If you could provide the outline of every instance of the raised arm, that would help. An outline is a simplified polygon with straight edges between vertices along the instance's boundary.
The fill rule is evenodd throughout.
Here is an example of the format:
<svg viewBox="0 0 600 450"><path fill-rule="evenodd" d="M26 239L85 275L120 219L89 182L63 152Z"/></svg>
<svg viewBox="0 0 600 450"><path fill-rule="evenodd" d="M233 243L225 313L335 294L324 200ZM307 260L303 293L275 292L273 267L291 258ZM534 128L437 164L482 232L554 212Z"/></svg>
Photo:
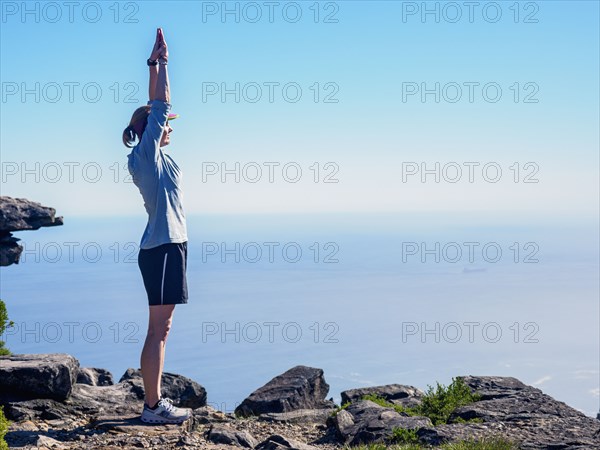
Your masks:
<svg viewBox="0 0 600 450"><path fill-rule="evenodd" d="M163 101L170 104L170 94L168 74L167 66L168 60L168 48L161 28L158 32L160 37L159 50L159 57L158 72L155 91L154 99Z"/></svg>
<svg viewBox="0 0 600 450"><path fill-rule="evenodd" d="M151 66L149 68L149 100L151 101L155 99L156 87L158 75L159 66L157 65ZM153 61L157 61L160 56L160 45L162 41L161 36L161 29L157 27L156 39L149 59Z"/></svg>

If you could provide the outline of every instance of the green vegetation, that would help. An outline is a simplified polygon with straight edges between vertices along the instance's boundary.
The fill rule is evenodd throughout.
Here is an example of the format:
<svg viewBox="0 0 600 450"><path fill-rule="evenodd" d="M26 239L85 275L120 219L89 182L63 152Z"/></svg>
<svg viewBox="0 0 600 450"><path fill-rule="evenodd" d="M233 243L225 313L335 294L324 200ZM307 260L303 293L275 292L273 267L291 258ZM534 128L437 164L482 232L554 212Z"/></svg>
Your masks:
<svg viewBox="0 0 600 450"><path fill-rule="evenodd" d="M444 445L441 449L448 450L517 450L520 448L516 444L503 438L495 437L491 437L478 440L473 439Z"/></svg>
<svg viewBox="0 0 600 450"><path fill-rule="evenodd" d="M330 415L333 416L337 415L338 412L342 410L347 408L347 407L352 403L348 401L342 405L336 408Z"/></svg>
<svg viewBox="0 0 600 450"><path fill-rule="evenodd" d="M434 447L411 443L392 445L374 444L355 446L345 446L343 450L427 450L431 449L444 450L519 450L518 445L504 438L498 437L491 437L477 440L473 439L469 440L461 441L454 443L447 443L437 447Z"/></svg>
<svg viewBox="0 0 600 450"><path fill-rule="evenodd" d="M391 403L384 398L376 395L364 395L362 399L372 401L381 406L394 408L398 413L402 413L412 416L424 416L429 418L435 426L436 425L449 423L449 419L452 412L457 408L478 401L481 397L477 394L471 393L470 388L459 378L453 378L451 384L447 387L438 383L435 389L431 386L429 386L419 405L412 407L408 407ZM476 422L481 422L480 418L467 421L460 419L455 423Z"/></svg>
<svg viewBox="0 0 600 450"><path fill-rule="evenodd" d="M0 299L0 336L4 335L5 328L14 326L14 322L9 321L6 307L4 302ZM5 342L0 339L0 356L10 355L11 353L5 346Z"/></svg>
<svg viewBox="0 0 600 450"><path fill-rule="evenodd" d="M422 415L430 418L434 425L449 423L448 421L452 412L457 408L474 402L480 400L481 396L477 394L473 394L470 389L462 379L457 378L453 378L452 383L447 387L443 386L436 382L437 386L436 389L430 386L424 396L421 403L418 408Z"/></svg>
<svg viewBox="0 0 600 450"><path fill-rule="evenodd" d="M9 448L4 438L8 430L9 422L6 418L3 411L3 406L0 406L0 450L8 450Z"/></svg>
<svg viewBox="0 0 600 450"><path fill-rule="evenodd" d="M390 443L401 444L419 444L419 439L417 435L417 430L413 429L395 428L392 431L392 435L390 439Z"/></svg>

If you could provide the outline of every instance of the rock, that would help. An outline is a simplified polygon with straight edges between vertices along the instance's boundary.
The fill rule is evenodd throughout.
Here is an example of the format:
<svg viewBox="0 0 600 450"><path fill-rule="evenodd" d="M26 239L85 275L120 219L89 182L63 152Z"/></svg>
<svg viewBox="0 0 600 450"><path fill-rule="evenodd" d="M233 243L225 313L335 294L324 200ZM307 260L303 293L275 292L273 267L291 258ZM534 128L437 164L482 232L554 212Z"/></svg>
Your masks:
<svg viewBox="0 0 600 450"><path fill-rule="evenodd" d="M39 448L64 449L69 448L59 441L48 436L42 435L40 435L37 440L35 445Z"/></svg>
<svg viewBox="0 0 600 450"><path fill-rule="evenodd" d="M258 442L249 432L236 430L225 424L215 424L217 425L212 425L207 434L207 440L219 444L234 445L249 448L254 448Z"/></svg>
<svg viewBox="0 0 600 450"><path fill-rule="evenodd" d="M13 237L11 231L28 230L34 230L44 226L54 226L63 224L63 217L55 217L55 211L53 208L45 207L38 203L21 198L14 198L6 196L0 196L0 266L7 266L13 264L18 264L23 247L17 243L20 239Z"/></svg>
<svg viewBox="0 0 600 450"><path fill-rule="evenodd" d="M311 446L296 440L287 438L277 434L275 434L270 436L262 442L255 447L256 450L278 450L282 449L305 450L316 450L318 447Z"/></svg>
<svg viewBox="0 0 600 450"><path fill-rule="evenodd" d="M77 378L77 383L85 384L93 386L106 386L114 384L112 374L108 370L100 368L80 368Z"/></svg>
<svg viewBox="0 0 600 450"><path fill-rule="evenodd" d="M481 419L486 425L501 424L509 436L522 442L522 448L600 448L597 437L600 432L600 421L594 419L545 394L539 389L526 385L517 379L512 377L474 376L461 377L472 391L482 396L480 401L457 409L450 418L450 422L457 419ZM452 438L451 429L443 429L444 433Z"/></svg>
<svg viewBox="0 0 600 450"><path fill-rule="evenodd" d="M7 400L20 398L25 399L46 399L65 400L71 395L79 370L79 361L69 354L16 354L8 356L0 356L0 403Z"/></svg>
<svg viewBox="0 0 600 450"><path fill-rule="evenodd" d="M255 391L240 404L235 410L235 414L244 417L266 413L276 413L287 412L299 409L318 408L334 408L333 402L325 400L329 387L324 378L322 369L298 365L275 377L266 384Z"/></svg>
<svg viewBox="0 0 600 450"><path fill-rule="evenodd" d="M143 435L147 437L160 436L165 437L169 436L178 437L182 431L192 431L192 421L188 420L180 424L164 424L149 426L140 420L139 412L134 414L112 415L98 416L89 426L95 429L103 431L125 433L131 435Z"/></svg>
<svg viewBox="0 0 600 450"><path fill-rule="evenodd" d="M25 230L35 230L43 227L63 225L63 217L55 217L56 209L43 206L39 203L22 198L14 198L6 196L0 196L0 232L7 232Z"/></svg>
<svg viewBox="0 0 600 450"><path fill-rule="evenodd" d="M347 437L351 435L351 428L354 424L354 420L352 414L345 410L340 410L334 417L330 419L334 426L337 434L341 439L345 441Z"/></svg>
<svg viewBox="0 0 600 450"><path fill-rule="evenodd" d="M383 407L369 400L360 400L352 403L345 409L340 411L331 420L341 440L346 444L354 446L371 443L385 443L392 435L394 428L412 429L417 430L421 428L433 427L431 420L425 417L401 415L392 408Z"/></svg>
<svg viewBox="0 0 600 450"><path fill-rule="evenodd" d="M348 390L341 392L341 402L343 404L360 400L365 395L376 395L384 398L388 401L392 403L409 407L415 406L419 404L424 393L416 387L397 384L389 384L380 386L368 387Z"/></svg>
<svg viewBox="0 0 600 450"><path fill-rule="evenodd" d="M18 264L20 256L23 250L23 247L17 243L20 239L13 237L11 233L4 232L0 232L0 266L8 266L12 264Z"/></svg>
<svg viewBox="0 0 600 450"><path fill-rule="evenodd" d="M121 383L110 386L92 386L76 383L68 400L61 401L46 399L37 399L10 401L5 402L5 411L8 418L16 421L38 419L48 420L59 419L66 419L77 420L83 417L94 417L100 415L117 415L140 414L143 406L143 401L139 399L128 384Z"/></svg>
<svg viewBox="0 0 600 450"><path fill-rule="evenodd" d="M274 422L280 422L302 424L325 424L332 413L332 408L321 408L319 409L302 409L281 413L264 413L259 416L259 420Z"/></svg>
<svg viewBox="0 0 600 450"><path fill-rule="evenodd" d="M204 407L197 408L193 410L193 416L196 424L200 424L221 423L233 420L222 412L217 410L210 406L202 406Z"/></svg>
<svg viewBox="0 0 600 450"><path fill-rule="evenodd" d="M198 383L184 376L167 372L163 372L162 377L161 389L162 395L172 399L177 406L194 409L199 407L206 406L206 402L207 396L205 388ZM144 399L144 394L142 374L140 369L129 368L120 379L118 383L125 383L130 385L133 391L137 394L140 399Z"/></svg>

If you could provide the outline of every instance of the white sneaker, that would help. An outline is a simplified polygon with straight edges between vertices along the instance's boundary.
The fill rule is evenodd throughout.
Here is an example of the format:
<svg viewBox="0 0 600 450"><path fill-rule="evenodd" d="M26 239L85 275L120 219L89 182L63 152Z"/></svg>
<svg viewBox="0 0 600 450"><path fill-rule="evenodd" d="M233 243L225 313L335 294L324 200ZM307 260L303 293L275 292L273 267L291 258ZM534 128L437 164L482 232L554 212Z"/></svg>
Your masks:
<svg viewBox="0 0 600 450"><path fill-rule="evenodd" d="M159 424L170 423L181 423L193 416L191 410L187 408L179 408L174 406L171 399L167 398L161 398L156 409L152 410L149 406L144 403L144 407L141 416L141 421L148 423L155 423Z"/></svg>

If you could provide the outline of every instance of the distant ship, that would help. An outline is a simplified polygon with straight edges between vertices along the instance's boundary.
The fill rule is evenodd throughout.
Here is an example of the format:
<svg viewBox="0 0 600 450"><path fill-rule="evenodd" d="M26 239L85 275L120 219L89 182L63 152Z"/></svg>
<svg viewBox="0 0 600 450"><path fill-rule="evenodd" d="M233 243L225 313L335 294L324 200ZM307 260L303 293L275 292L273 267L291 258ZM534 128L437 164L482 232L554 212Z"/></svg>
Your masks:
<svg viewBox="0 0 600 450"><path fill-rule="evenodd" d="M485 268L469 268L465 267L463 270L463 273L472 273L485 272L488 270Z"/></svg>

